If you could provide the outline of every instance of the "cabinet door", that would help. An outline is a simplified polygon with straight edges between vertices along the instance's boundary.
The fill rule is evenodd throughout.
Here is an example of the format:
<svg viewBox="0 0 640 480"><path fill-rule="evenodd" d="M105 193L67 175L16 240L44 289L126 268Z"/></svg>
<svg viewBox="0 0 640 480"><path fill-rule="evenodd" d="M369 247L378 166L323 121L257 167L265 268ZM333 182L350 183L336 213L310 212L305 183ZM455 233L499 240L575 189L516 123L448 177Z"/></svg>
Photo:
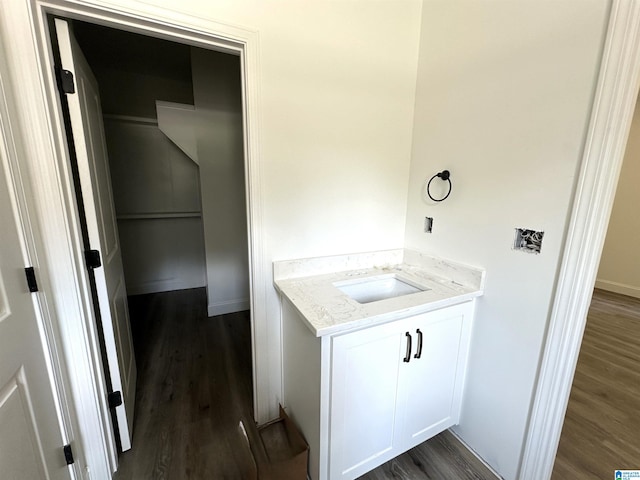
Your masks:
<svg viewBox="0 0 640 480"><path fill-rule="evenodd" d="M403 407L402 416L403 450L407 450L458 423L466 365L466 357L473 304L468 303L412 317L409 330L413 338L414 346L410 362L403 365L398 392L398 401Z"/></svg>
<svg viewBox="0 0 640 480"><path fill-rule="evenodd" d="M332 340L330 447L330 461L329 470L331 479L354 479L397 455L399 441L396 418L398 377L406 347L404 320L336 337Z"/></svg>

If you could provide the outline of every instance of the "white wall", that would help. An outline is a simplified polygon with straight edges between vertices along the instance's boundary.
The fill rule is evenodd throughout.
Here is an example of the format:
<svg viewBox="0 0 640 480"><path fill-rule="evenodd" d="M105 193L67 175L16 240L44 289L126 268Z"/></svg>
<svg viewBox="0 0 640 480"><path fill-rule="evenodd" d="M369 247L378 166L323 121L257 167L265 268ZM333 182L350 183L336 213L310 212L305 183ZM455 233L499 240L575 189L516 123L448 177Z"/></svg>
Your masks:
<svg viewBox="0 0 640 480"><path fill-rule="evenodd" d="M155 105L156 99L193 102L190 59L190 47L104 27L75 21L73 25L74 32L99 83L102 107L106 115L104 123L123 259L128 294L132 295L206 286L205 263L198 167L171 142L157 127Z"/></svg>
<svg viewBox="0 0 640 480"><path fill-rule="evenodd" d="M192 73L195 109L194 116L202 197L207 280L208 314L212 316L249 309L249 276L246 201L244 166L243 125L241 89L240 60L237 56L196 48L192 48Z"/></svg>
<svg viewBox="0 0 640 480"><path fill-rule="evenodd" d="M156 116L155 103L157 99L183 103L193 103L190 61L190 46L78 21L73 21L74 33L100 85L102 110L104 114L120 114L151 118Z"/></svg>
<svg viewBox="0 0 640 480"><path fill-rule="evenodd" d="M346 2L266 0L262 2L185 0L178 4L171 0L153 2L170 10L256 30L259 34L259 51L261 164L264 181L265 230L269 260L315 256L401 247L403 243L406 186L409 164L421 2Z"/></svg>
<svg viewBox="0 0 640 480"><path fill-rule="evenodd" d="M471 348L464 407L457 433L507 480L516 479L566 227L567 217L589 116L608 12L608 1L597 0L542 2L531 0L517 2L432 0L424 2L406 229L406 247L487 268L486 296L479 299ZM449 199L438 205L423 198L424 181L445 168L452 172L453 190ZM545 231L541 254L537 255L511 250L516 226ZM433 234L423 234L424 216L434 217Z"/></svg>
<svg viewBox="0 0 640 480"><path fill-rule="evenodd" d="M97 73L106 110L113 113L105 122L128 291L134 294L207 286L209 316L249 309L249 287L243 144L240 62L237 56L180 45L148 37L77 23L76 27ZM186 125L198 141L195 163L186 156L154 125L129 118L143 116L156 118L156 101L183 99L197 106ZM125 52L114 58L105 48L106 42Z"/></svg>
<svg viewBox="0 0 640 480"><path fill-rule="evenodd" d="M615 292L640 298L640 256L637 249L640 244L640 217L637 212L640 204L640 190L637 183L640 178L640 102L637 102L616 194L597 277L596 287Z"/></svg>
<svg viewBox="0 0 640 480"><path fill-rule="evenodd" d="M104 123L123 260L127 293L131 295L200 287L205 286L205 262L198 167L159 130L157 124L138 121L124 117L106 117Z"/></svg>
<svg viewBox="0 0 640 480"><path fill-rule="evenodd" d="M421 1L388 2L384 1L344 2L277 0L252 1L158 0L153 4L169 10L257 31L259 40L258 50L260 164L262 180L263 236L267 272L274 260L398 248L403 246L421 7ZM281 393L280 362L280 309L275 289L267 285L268 323L256 325L256 336L269 346L268 361L259 358L260 379L270 391L271 415L275 418Z"/></svg>

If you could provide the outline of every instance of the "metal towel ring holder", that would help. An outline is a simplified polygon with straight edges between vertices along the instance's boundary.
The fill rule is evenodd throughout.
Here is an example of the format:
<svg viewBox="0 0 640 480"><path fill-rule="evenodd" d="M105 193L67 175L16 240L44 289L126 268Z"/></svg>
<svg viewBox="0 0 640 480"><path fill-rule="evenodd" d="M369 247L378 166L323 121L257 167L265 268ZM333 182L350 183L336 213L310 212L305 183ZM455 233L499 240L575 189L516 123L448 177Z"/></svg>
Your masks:
<svg viewBox="0 0 640 480"><path fill-rule="evenodd" d="M442 172L438 173L431 177L427 184L426 192L430 199L436 202L441 202L445 200L450 194L452 189L452 185L450 177L450 172L447 170L443 170ZM430 192L430 186L432 182L436 177L440 178L444 181L448 181L449 185L448 191L444 197L437 199L432 196Z"/></svg>

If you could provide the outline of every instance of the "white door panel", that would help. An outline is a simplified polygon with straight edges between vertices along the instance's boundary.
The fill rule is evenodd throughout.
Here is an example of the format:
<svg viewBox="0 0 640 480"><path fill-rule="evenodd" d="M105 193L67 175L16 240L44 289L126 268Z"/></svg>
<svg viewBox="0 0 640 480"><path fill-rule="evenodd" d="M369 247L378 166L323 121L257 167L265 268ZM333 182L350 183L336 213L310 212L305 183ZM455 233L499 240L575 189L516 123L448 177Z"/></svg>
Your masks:
<svg viewBox="0 0 640 480"><path fill-rule="evenodd" d="M123 404L115 409L123 452L131 447L131 442L135 397L135 389L137 373L134 356L119 240L111 184L98 85L83 54L64 20L56 19L55 23L61 58L62 68L73 73L77 92L67 95L72 129L90 245L101 253L102 266L94 269L100 314L102 321L108 365L113 390L122 392Z"/></svg>
<svg viewBox="0 0 640 480"><path fill-rule="evenodd" d="M417 316L409 327L415 343L414 352L410 362L405 365L399 395L406 406L403 437L407 443L405 449L430 438L455 423L454 416L457 410L454 401L454 392L458 360L458 356L463 320L462 313L448 314L446 309Z"/></svg>
<svg viewBox="0 0 640 480"><path fill-rule="evenodd" d="M0 477L4 480L44 479L53 480L67 480L73 478L73 472L66 464L62 450L65 440L60 421L58 405L48 367L49 358L41 334L41 328L31 295L39 295L29 292L25 276L24 244L19 234L18 225L13 209L12 194L8 188L7 159L0 135Z"/></svg>
<svg viewBox="0 0 640 480"><path fill-rule="evenodd" d="M396 414L397 406L396 395L403 341L403 331L396 324L387 324L334 338L333 343L331 426L330 479L351 479L359 476L398 454L397 447Z"/></svg>
<svg viewBox="0 0 640 480"><path fill-rule="evenodd" d="M0 464L3 470L3 474L10 478L45 479L46 463L41 451L43 442L38 430L37 424L30 408L32 401L23 367L12 377L8 381L0 391L0 428L3 432L0 436Z"/></svg>

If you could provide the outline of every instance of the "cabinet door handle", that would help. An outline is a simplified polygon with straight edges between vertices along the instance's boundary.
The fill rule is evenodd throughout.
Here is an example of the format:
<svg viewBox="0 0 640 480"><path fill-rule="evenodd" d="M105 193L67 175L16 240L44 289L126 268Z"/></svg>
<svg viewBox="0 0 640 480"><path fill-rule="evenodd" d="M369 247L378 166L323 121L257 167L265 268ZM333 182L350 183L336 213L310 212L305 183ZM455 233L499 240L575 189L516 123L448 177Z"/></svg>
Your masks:
<svg viewBox="0 0 640 480"><path fill-rule="evenodd" d="M417 351L414 357L415 359L419 359L421 357L423 341L423 335L419 328L417 330L418 338L418 342Z"/></svg>
<svg viewBox="0 0 640 480"><path fill-rule="evenodd" d="M412 343L412 338L409 332L406 332L407 342L407 346L406 355L403 361L407 363L410 362L411 357Z"/></svg>

